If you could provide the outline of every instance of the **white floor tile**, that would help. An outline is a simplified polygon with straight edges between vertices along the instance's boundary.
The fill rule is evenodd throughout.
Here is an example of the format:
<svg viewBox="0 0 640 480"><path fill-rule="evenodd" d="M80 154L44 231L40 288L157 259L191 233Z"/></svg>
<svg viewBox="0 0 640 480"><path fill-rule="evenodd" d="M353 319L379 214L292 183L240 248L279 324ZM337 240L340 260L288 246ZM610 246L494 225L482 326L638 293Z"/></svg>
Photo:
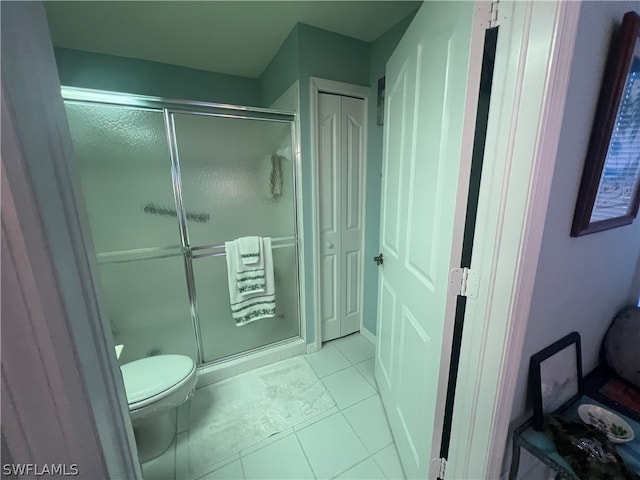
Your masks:
<svg viewBox="0 0 640 480"><path fill-rule="evenodd" d="M199 479L197 480L243 480L245 479L240 460L235 461L214 471L207 474Z"/></svg>
<svg viewBox="0 0 640 480"><path fill-rule="evenodd" d="M320 351L304 356L319 377L323 377L349 367L350 363L341 352L331 345L325 345Z"/></svg>
<svg viewBox="0 0 640 480"><path fill-rule="evenodd" d="M363 362L363 361L374 357L375 351L374 345L359 334L354 334L341 338L331 342L331 345L336 347L353 365Z"/></svg>
<svg viewBox="0 0 640 480"><path fill-rule="evenodd" d="M386 479L384 474L372 458L369 458L337 477L338 479L351 480L356 480L360 479L365 480L379 480Z"/></svg>
<svg viewBox="0 0 640 480"><path fill-rule="evenodd" d="M339 413L314 424L298 432L297 435L314 472L319 479L330 479L367 458L367 451L343 416Z"/></svg>
<svg viewBox="0 0 640 480"><path fill-rule="evenodd" d="M376 452L394 441L390 430L385 412L379 395L375 395L356 404L344 410L343 413L367 449L371 453Z"/></svg>
<svg viewBox="0 0 640 480"><path fill-rule="evenodd" d="M373 456L374 460L389 480L404 480L405 478L404 472L397 452L395 444L391 444Z"/></svg>
<svg viewBox="0 0 640 480"><path fill-rule="evenodd" d="M354 366L338 372L323 378L323 382L340 409L345 408L377 393L358 371Z"/></svg>
<svg viewBox="0 0 640 480"><path fill-rule="evenodd" d="M293 427L282 431L270 436L240 451L240 455L245 456L280 440L285 438L294 433Z"/></svg>
<svg viewBox="0 0 640 480"><path fill-rule="evenodd" d="M298 431L303 429L328 417L340 412L337 406L333 408L299 424L294 427L295 431Z"/></svg>
<svg viewBox="0 0 640 480"><path fill-rule="evenodd" d="M176 456L175 460L176 464L176 479L180 479L191 478L189 473L188 456L188 432L184 432L177 435L176 442Z"/></svg>
<svg viewBox="0 0 640 480"><path fill-rule="evenodd" d="M314 479L313 473L307 461L300 445L295 435L291 435L274 443L241 458L247 480L248 479Z"/></svg>
<svg viewBox="0 0 640 480"><path fill-rule="evenodd" d="M356 367L358 370L377 392L378 389L377 384L375 379L375 375L374 371L375 367L374 363L376 358L371 358L361 363L357 364Z"/></svg>
<svg viewBox="0 0 640 480"><path fill-rule="evenodd" d="M144 480L173 480L176 478L175 457L176 453L175 452L176 442L174 439L174 443L170 446L168 450L158 457L142 464L141 466Z"/></svg>

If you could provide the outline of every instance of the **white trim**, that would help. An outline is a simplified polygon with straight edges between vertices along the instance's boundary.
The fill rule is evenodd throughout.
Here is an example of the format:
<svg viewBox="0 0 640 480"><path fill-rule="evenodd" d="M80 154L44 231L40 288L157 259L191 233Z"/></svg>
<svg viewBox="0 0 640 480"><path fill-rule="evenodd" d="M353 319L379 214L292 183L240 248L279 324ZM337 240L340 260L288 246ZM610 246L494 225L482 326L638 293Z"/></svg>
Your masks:
<svg viewBox="0 0 640 480"><path fill-rule="evenodd" d="M467 73L465 107L460 148L460 159L457 192L452 235L452 245L449 262L449 270L460 266L462 255L468 203L469 188L473 158L473 146L475 142L477 110L480 91L486 23L490 15L490 6L488 2L478 1L474 5L469 52L469 65ZM443 323L442 345L437 387L440 393L436 399L436 403L432 442L431 461L429 468L429 478L435 477L440 467L440 451L444 428L444 418L451 361L457 305L457 296L447 294ZM447 458L447 470L451 467ZM446 476L453 478L449 473L449 469Z"/></svg>
<svg viewBox="0 0 640 480"><path fill-rule="evenodd" d="M492 95L472 265L487 281L480 285L479 299L468 299L459 368L448 465L450 478L498 478L501 469L515 387L521 362L521 356L558 144L580 7L577 2L500 2L501 28L499 33Z"/></svg>
<svg viewBox="0 0 640 480"><path fill-rule="evenodd" d="M296 177L294 180L296 187L296 211L298 242L298 276L299 290L300 296L299 301L300 323L300 332L301 338L307 341L306 302L305 261L303 207L303 188L302 175L301 152L300 100L300 91L299 82L297 79L291 86L270 105L270 108L276 108L280 110L294 111L296 115L294 125L295 130L294 135L295 143L292 147L294 157ZM289 97L293 97L295 105L291 106L287 101Z"/></svg>
<svg viewBox="0 0 640 480"><path fill-rule="evenodd" d="M2 6L2 245L3 257L2 334L13 339L2 350L3 448L15 463L50 464L52 460L68 464L77 463L80 478L142 478L121 375L116 361L109 323L101 308L95 272L94 255L81 202L76 194L78 185L71 169L71 144L44 7L41 2L12 2Z"/></svg>
<svg viewBox="0 0 640 480"><path fill-rule="evenodd" d="M319 188L318 184L319 172L317 161L318 154L317 149L317 126L318 94L322 92L359 98L364 99L364 122L363 154L364 159L362 171L363 186L361 207L362 227L362 241L363 257L360 272L361 285L360 292L360 303L363 309L364 295L364 252L366 233L366 211L367 185L366 179L367 167L368 116L368 103L370 88L358 85L324 79L316 77L310 77L310 130L311 146L310 157L311 161L312 211L313 259L314 274L313 278L314 306L313 304L315 335L315 351L321 350L322 343L320 309L319 303L320 295L320 285L319 276L320 272L319 239ZM360 329L363 330L363 313L360 319Z"/></svg>
<svg viewBox="0 0 640 480"><path fill-rule="evenodd" d="M360 330L360 334L369 341L375 346L377 345L376 335L375 335L369 330L366 327L362 326Z"/></svg>

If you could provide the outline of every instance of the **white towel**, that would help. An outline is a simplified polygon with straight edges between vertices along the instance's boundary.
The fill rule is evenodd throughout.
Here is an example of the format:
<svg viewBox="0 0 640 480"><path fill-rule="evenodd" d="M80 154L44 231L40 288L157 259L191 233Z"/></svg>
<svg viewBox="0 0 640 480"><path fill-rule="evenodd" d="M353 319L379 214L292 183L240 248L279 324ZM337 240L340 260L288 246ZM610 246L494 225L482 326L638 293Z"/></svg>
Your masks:
<svg viewBox="0 0 640 480"><path fill-rule="evenodd" d="M257 263L261 260L260 255L260 249L262 241L261 242L261 237L255 236L251 236L247 237L242 237L238 239L240 255L242 260L243 264L247 265L251 265Z"/></svg>
<svg viewBox="0 0 640 480"><path fill-rule="evenodd" d="M275 288L273 270L273 260L270 237L261 238L262 250L261 258L264 272L264 286L262 291L253 290L248 292L240 293L238 277L239 272L245 272L249 270L241 270L244 266L240 258L238 240L225 243L231 311L238 327L262 318L270 318L275 316ZM248 282L240 282L240 285L252 285ZM241 278L250 274L241 273Z"/></svg>
<svg viewBox="0 0 640 480"><path fill-rule="evenodd" d="M264 257L261 253L263 249L263 241L262 237L256 237L258 242L258 249L259 255L252 264L246 264L244 255L242 253L242 238L235 240L237 255L237 266L236 279L238 286L238 290L241 296L245 297L264 292L266 287L265 269L264 262Z"/></svg>

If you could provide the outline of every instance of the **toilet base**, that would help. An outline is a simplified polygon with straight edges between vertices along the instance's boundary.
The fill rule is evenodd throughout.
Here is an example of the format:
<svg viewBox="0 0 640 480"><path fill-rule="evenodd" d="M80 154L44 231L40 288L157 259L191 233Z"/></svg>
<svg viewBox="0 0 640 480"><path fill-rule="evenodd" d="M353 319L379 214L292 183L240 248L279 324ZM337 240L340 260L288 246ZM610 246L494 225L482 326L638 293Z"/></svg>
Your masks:
<svg viewBox="0 0 640 480"><path fill-rule="evenodd" d="M177 408L172 408L166 411L161 412L144 419L138 419L133 422L133 426L138 453L139 461L143 463L159 456L169 448L175 439L177 430Z"/></svg>

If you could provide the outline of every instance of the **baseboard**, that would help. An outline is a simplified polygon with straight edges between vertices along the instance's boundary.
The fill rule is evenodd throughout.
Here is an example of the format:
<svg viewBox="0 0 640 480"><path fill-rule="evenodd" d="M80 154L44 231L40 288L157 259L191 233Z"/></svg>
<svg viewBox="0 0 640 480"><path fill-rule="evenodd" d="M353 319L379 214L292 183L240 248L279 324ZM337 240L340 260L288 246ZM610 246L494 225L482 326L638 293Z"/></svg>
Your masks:
<svg viewBox="0 0 640 480"><path fill-rule="evenodd" d="M376 336L365 327L363 326L360 330L360 334L374 345L377 345Z"/></svg>

